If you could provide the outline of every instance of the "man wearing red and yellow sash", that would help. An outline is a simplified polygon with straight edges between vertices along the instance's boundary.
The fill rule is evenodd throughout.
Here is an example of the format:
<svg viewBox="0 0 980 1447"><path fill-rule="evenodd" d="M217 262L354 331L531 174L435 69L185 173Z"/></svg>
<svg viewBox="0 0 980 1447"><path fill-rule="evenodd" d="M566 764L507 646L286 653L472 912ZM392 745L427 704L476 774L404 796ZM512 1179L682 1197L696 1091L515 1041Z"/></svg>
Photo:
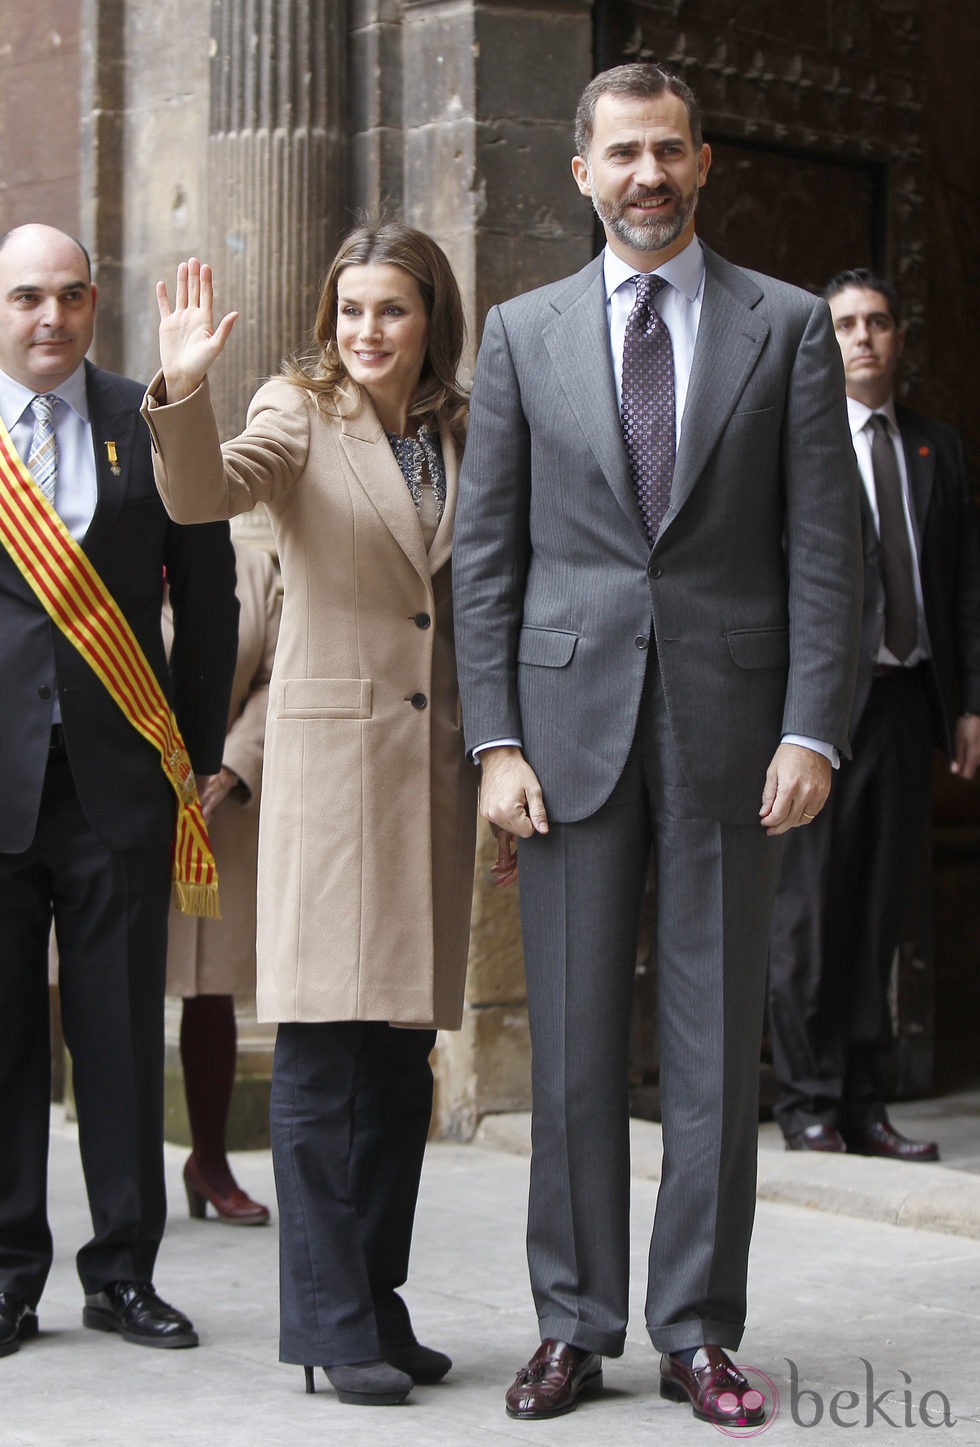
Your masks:
<svg viewBox="0 0 980 1447"><path fill-rule="evenodd" d="M0 1357L37 1333L36 1308L51 1264L52 1244L45 1206L50 1076L47 951L52 919L58 943L62 1018L72 1061L80 1144L95 1235L78 1253L86 1325L146 1346L192 1346L198 1339L188 1319L156 1296L151 1283L166 1212L162 1146L163 1014L167 918L172 882L191 908L214 909L215 876L193 782L218 772L236 649L237 614L233 554L226 525L182 529L168 520L154 486L148 436L138 417L144 387L89 364L96 297L87 255L78 242L52 227L28 224L0 239L0 960ZM169 580L176 639L168 669L159 627L163 576Z"/></svg>

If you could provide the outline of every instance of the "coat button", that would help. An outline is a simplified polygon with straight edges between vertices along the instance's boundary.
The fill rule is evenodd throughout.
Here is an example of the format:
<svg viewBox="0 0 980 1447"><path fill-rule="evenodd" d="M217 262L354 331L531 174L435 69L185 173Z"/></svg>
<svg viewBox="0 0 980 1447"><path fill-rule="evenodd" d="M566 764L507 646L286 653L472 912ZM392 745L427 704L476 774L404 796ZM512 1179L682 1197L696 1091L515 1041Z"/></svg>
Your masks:
<svg viewBox="0 0 980 1447"><path fill-rule="evenodd" d="M663 569L656 565L652 564L648 567L648 574L651 579L659 579L662 575Z"/></svg>
<svg viewBox="0 0 980 1447"><path fill-rule="evenodd" d="M430 627L431 623L431 619L429 614L425 612L418 612L414 617L414 621L417 627L424 630Z"/></svg>
<svg viewBox="0 0 980 1447"><path fill-rule="evenodd" d="M40 698L46 700L50 698L52 691L50 687L45 685L39 688L38 692Z"/></svg>
<svg viewBox="0 0 980 1447"><path fill-rule="evenodd" d="M634 638L634 643L637 649L644 652L648 647L648 640L646 636L639 635Z"/></svg>
<svg viewBox="0 0 980 1447"><path fill-rule="evenodd" d="M417 692L411 696L410 701L413 707L418 710L422 710L426 708L428 700L425 693Z"/></svg>

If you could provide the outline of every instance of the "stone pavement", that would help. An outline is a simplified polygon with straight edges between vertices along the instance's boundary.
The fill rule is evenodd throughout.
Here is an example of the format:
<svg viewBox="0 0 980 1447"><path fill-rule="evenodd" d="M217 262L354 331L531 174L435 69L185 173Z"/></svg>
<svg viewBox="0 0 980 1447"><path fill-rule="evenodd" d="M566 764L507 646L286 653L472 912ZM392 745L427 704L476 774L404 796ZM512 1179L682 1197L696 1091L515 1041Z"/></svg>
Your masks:
<svg viewBox="0 0 980 1447"><path fill-rule="evenodd" d="M81 1297L72 1255L89 1230L74 1129L54 1110L50 1189L57 1258L40 1310L41 1336L0 1362L0 1445L12 1447L299 1447L321 1443L367 1447L475 1447L500 1441L593 1447L709 1443L722 1433L656 1394L656 1359L643 1328L642 1297L647 1240L656 1197L657 1126L635 1124L632 1317L625 1356L605 1366L605 1394L552 1423L512 1423L503 1412L502 1391L537 1343L522 1246L527 1177L526 1116L485 1121L479 1145L432 1144L427 1155L408 1297L420 1338L452 1352L456 1366L444 1384L420 1389L399 1409L341 1407L320 1373L316 1397L305 1397L301 1370L277 1363L277 1240L275 1227L245 1230L188 1220L180 1179L183 1150L166 1148L171 1217L156 1276L161 1294L191 1314L202 1336L199 1350L150 1351L80 1327ZM921 1166L786 1154L765 1126L760 1154L760 1201L753 1249L748 1322L738 1361L772 1379L780 1397L769 1441L821 1447L857 1439L980 1445L980 1095L894 1109L895 1123L934 1130L950 1164ZM256 1151L234 1158L241 1180L256 1197L275 1203L269 1153Z"/></svg>

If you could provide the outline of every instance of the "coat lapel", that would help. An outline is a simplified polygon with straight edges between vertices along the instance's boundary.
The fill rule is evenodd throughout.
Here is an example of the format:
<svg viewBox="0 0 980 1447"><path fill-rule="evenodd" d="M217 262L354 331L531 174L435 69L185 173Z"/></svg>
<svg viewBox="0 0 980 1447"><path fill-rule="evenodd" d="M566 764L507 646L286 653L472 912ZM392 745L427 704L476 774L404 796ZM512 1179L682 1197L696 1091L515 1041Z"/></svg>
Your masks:
<svg viewBox="0 0 980 1447"><path fill-rule="evenodd" d="M902 439L913 511L915 517L918 550L921 556L921 540L923 536L934 483L936 461L934 443L918 429L909 414L902 408L896 408L896 415Z"/></svg>
<svg viewBox="0 0 980 1447"><path fill-rule="evenodd" d="M430 583L430 563L425 550L415 505L385 433L366 397L362 399L356 410L341 420L341 443L355 477L397 544L426 584Z"/></svg>
<svg viewBox="0 0 980 1447"><path fill-rule="evenodd" d="M769 332L769 323L752 309L763 293L741 273L735 273L746 290L743 298L730 289L713 253L705 249L706 269L702 307L677 456L670 503L661 528L661 537L687 500L721 434L756 363Z"/></svg>
<svg viewBox="0 0 980 1447"><path fill-rule="evenodd" d="M136 428L143 425L137 412L118 391L110 377L86 363L86 381L92 441L95 457L97 484L97 504L91 523L82 541L86 551L90 553L110 534L127 492L137 438ZM110 459L110 453L115 456L115 464Z"/></svg>
<svg viewBox="0 0 980 1447"><path fill-rule="evenodd" d="M443 426L440 430L442 453L446 477L446 498L444 510L430 548L427 561L430 574L434 577L437 572L450 559L457 496L459 463L456 446L447 427Z"/></svg>
<svg viewBox="0 0 980 1447"><path fill-rule="evenodd" d="M621 508L643 535L643 525L633 488L620 420L610 353L602 256L569 280L567 287L558 293L552 303L558 315L544 330L543 337L558 381L596 459Z"/></svg>

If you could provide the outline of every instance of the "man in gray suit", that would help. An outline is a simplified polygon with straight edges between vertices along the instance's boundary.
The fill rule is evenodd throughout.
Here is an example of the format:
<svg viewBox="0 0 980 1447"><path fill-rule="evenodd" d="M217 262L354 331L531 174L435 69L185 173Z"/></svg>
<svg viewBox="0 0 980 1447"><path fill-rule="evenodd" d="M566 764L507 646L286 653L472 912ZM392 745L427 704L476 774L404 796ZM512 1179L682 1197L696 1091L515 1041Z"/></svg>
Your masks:
<svg viewBox="0 0 980 1447"><path fill-rule="evenodd" d="M723 1352L740 1341L755 1192L757 1080L769 918L780 863L780 835L816 816L827 799L835 754L845 751L857 642L860 578L857 476L847 431L841 363L825 303L790 286L729 265L696 241L693 210L711 163L694 96L682 82L650 65L625 65L596 77L579 102L573 175L603 222L608 246L582 273L491 310L480 349L455 534L456 633L467 745L482 763L482 813L499 833L503 858L519 835L523 933L533 1058L533 1144L527 1251L542 1344L506 1395L510 1416L543 1419L566 1411L601 1384L602 1357L622 1354L627 1320L629 1248L628 1043L638 917L651 846L658 874L657 934L664 1166L650 1253L646 1322L661 1359L660 1392L721 1423L759 1423L765 1403Z"/></svg>

